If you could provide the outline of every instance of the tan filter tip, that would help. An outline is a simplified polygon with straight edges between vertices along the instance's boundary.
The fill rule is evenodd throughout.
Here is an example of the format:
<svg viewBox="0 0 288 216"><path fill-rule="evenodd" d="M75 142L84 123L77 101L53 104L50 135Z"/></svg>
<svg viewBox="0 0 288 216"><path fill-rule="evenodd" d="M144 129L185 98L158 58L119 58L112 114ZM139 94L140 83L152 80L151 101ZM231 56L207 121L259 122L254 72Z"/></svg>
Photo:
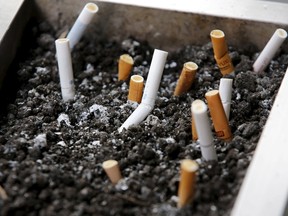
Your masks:
<svg viewBox="0 0 288 216"><path fill-rule="evenodd" d="M198 69L198 65L196 63L192 62L186 62L183 66L183 68L180 76L177 83L174 93L175 96L178 96L188 91L190 88L195 78L197 69Z"/></svg>
<svg viewBox="0 0 288 216"><path fill-rule="evenodd" d="M134 62L133 58L128 54L124 54L120 56L118 64L118 80L127 80L129 76L133 66Z"/></svg>
<svg viewBox="0 0 288 216"><path fill-rule="evenodd" d="M144 78L142 76L138 75L133 75L130 80L129 87L128 100L133 101L139 103L141 102L143 92L144 84Z"/></svg>
<svg viewBox="0 0 288 216"><path fill-rule="evenodd" d="M179 197L178 204L178 208L181 208L188 204L193 198L194 193L194 189L196 180L196 173L199 168L198 164L193 160L189 159L184 159L181 163L180 170L181 168L180 175L180 180L178 192L178 199Z"/></svg>
<svg viewBox="0 0 288 216"><path fill-rule="evenodd" d="M102 166L109 178L112 183L115 184L121 179L122 179L122 177L118 163L116 160L108 160L104 162L103 162Z"/></svg>
<svg viewBox="0 0 288 216"><path fill-rule="evenodd" d="M216 134L217 137L224 140L225 141L229 141L233 138L231 131L228 120L225 113L218 90L214 90L207 92L205 95L210 112L211 117L213 122Z"/></svg>

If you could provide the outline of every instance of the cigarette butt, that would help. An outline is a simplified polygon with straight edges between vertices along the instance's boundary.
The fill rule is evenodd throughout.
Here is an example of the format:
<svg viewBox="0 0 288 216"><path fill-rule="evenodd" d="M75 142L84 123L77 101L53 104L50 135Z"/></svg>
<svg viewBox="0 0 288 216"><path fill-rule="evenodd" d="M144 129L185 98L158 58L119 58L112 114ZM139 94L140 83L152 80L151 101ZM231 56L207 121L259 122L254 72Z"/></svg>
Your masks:
<svg viewBox="0 0 288 216"><path fill-rule="evenodd" d="M75 93L74 80L72 64L71 53L69 43L69 39L67 38L63 38L55 40L57 58L60 81L62 97L65 102L74 99Z"/></svg>
<svg viewBox="0 0 288 216"><path fill-rule="evenodd" d="M127 54L124 54L120 56L118 66L118 80L127 80L129 76L133 66L134 62L133 58L131 56Z"/></svg>
<svg viewBox="0 0 288 216"><path fill-rule="evenodd" d="M287 32L283 29L277 29L272 36L262 51L253 65L253 70L256 72L263 72L267 66L271 61L278 50L287 37Z"/></svg>
<svg viewBox="0 0 288 216"><path fill-rule="evenodd" d="M192 62L186 62L183 67L181 74L177 83L176 88L174 92L174 95L177 96L181 95L183 93L187 92L190 88L195 78L196 72L198 68L198 66L196 63Z"/></svg>
<svg viewBox="0 0 288 216"><path fill-rule="evenodd" d="M129 86L128 100L133 101L139 103L141 102L143 93L144 83L144 78L142 76L138 75L133 75L132 77L131 75Z"/></svg>
<svg viewBox="0 0 288 216"><path fill-rule="evenodd" d="M112 183L115 184L121 179L122 179L122 177L118 163L116 160L108 160L103 162L102 166L109 178Z"/></svg>
<svg viewBox="0 0 288 216"><path fill-rule="evenodd" d="M219 93L224 110L228 121L229 121L230 113L231 100L232 94L232 88L233 80L228 78L221 78L220 81L219 89Z"/></svg>
<svg viewBox="0 0 288 216"><path fill-rule="evenodd" d="M208 105L214 126L216 134L217 137L226 141L230 141L233 138L230 128L222 103L220 98L219 91L217 90L208 91L205 95Z"/></svg>
<svg viewBox="0 0 288 216"><path fill-rule="evenodd" d="M178 204L178 208L181 208L188 204L193 199L195 183L196 181L196 173L198 169L199 168L197 163L194 161L189 159L185 159L181 162L180 169L181 169L180 174L180 181L178 191L178 197L179 199Z"/></svg>
<svg viewBox="0 0 288 216"><path fill-rule="evenodd" d="M234 67L232 63L231 59L228 53L228 48L225 39L225 35L223 31L219 30L216 29L216 30L211 31L210 35L213 47L214 55L214 57L220 70L223 76L231 73L234 71Z"/></svg>
<svg viewBox="0 0 288 216"><path fill-rule="evenodd" d="M200 147L202 156L206 161L217 161L217 156L215 148L213 143L214 141L211 128L211 123L207 113L207 106L202 100L196 99L198 100L193 101L191 105L192 118L194 119L195 126L197 129L197 134L199 138Z"/></svg>
<svg viewBox="0 0 288 216"><path fill-rule="evenodd" d="M83 35L89 24L92 20L94 16L98 11L98 6L94 3L87 3L82 10L71 29L68 34L67 37L70 41L70 49L73 50L74 46L78 43Z"/></svg>
<svg viewBox="0 0 288 216"><path fill-rule="evenodd" d="M198 140L198 136L195 124L194 118L192 117L191 127L192 129L192 140L197 141Z"/></svg>

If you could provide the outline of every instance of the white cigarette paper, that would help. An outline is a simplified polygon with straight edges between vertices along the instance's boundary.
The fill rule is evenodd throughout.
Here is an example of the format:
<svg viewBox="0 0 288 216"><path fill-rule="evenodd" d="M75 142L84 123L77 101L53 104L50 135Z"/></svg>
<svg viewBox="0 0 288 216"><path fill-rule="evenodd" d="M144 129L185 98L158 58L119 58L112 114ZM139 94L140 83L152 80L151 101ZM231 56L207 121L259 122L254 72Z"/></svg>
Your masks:
<svg viewBox="0 0 288 216"><path fill-rule="evenodd" d="M58 64L59 75L60 79L61 91L63 100L66 102L66 101L74 99L75 93L74 82L71 55L69 43L69 39L65 38L60 38L62 39L57 39L55 42L56 48L56 52Z"/></svg>
<svg viewBox="0 0 288 216"><path fill-rule="evenodd" d="M207 112L207 106L203 101L199 100L195 100L192 104L191 107L192 115L194 119L195 124L199 140L202 156L206 161L217 160L217 156L215 148L213 142L213 138L211 129L211 125Z"/></svg>
<svg viewBox="0 0 288 216"><path fill-rule="evenodd" d="M146 118L153 109L154 107L156 98L164 68L168 52L163 51L161 50L155 49L153 55L151 64L148 75L146 84L144 90L143 96L140 104L136 109L128 118L118 130L120 133L125 128L127 129L129 126L138 124Z"/></svg>
<svg viewBox="0 0 288 216"><path fill-rule="evenodd" d="M95 14L96 14L98 10L98 6L96 4L92 3L87 3L84 7L74 24L67 36L67 37L70 41L70 45L71 51L74 47L79 41L80 40L92 19Z"/></svg>
<svg viewBox="0 0 288 216"><path fill-rule="evenodd" d="M232 88L233 80L228 78L222 78L220 79L219 92L220 96L227 119L229 120L230 114L231 101L232 93Z"/></svg>
<svg viewBox="0 0 288 216"><path fill-rule="evenodd" d="M253 68L254 72L260 72L264 71L268 64L269 64L279 48L286 38L287 36L287 32L283 29L278 28L274 33L271 38L266 45L263 50L260 54L257 59L253 65Z"/></svg>

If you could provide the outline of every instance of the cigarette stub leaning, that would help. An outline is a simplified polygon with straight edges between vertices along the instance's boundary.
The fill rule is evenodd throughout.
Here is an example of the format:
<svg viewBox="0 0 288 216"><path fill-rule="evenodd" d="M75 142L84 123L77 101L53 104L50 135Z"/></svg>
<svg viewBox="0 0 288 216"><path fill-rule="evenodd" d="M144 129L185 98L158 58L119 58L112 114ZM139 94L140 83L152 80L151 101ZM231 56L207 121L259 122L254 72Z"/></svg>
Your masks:
<svg viewBox="0 0 288 216"><path fill-rule="evenodd" d="M214 55L214 57L221 72L223 76L231 73L234 72L234 67L231 59L228 52L228 48L225 39L225 35L223 31L219 30L216 29L216 30L211 31L210 35L213 47Z"/></svg>
<svg viewBox="0 0 288 216"><path fill-rule="evenodd" d="M188 204L188 203L192 201L194 193L195 187L196 178L196 174L199 168L197 163L194 161L189 159L185 159L181 162L180 169L180 181L178 191L178 199L179 197L178 204L178 208L181 208Z"/></svg>
<svg viewBox="0 0 288 216"><path fill-rule="evenodd" d="M124 80L124 81L128 79L133 66L134 62L133 58L129 55L128 54L124 54L120 56L118 64L118 80Z"/></svg>
<svg viewBox="0 0 288 216"><path fill-rule="evenodd" d="M108 160L103 162L102 166L110 180L113 184L117 184L117 183L121 178L122 180L122 177L118 163L116 160Z"/></svg>
<svg viewBox="0 0 288 216"><path fill-rule="evenodd" d="M70 41L70 45L71 51L74 47L79 41L83 35L89 24L94 16L98 11L98 6L94 3L87 3L79 15L73 26L69 32L67 36L67 37Z"/></svg>
<svg viewBox="0 0 288 216"><path fill-rule="evenodd" d="M69 43L69 39L65 38L60 38L62 39L57 39L55 42L56 48L56 52L58 64L59 75L60 79L61 91L63 100L66 102L66 101L74 99L75 94L74 81L72 64L70 48Z"/></svg>
<svg viewBox="0 0 288 216"><path fill-rule="evenodd" d="M131 75L129 86L128 100L130 101L134 101L135 102L140 103L142 98L144 85L144 78L142 76L138 75L133 75L132 77Z"/></svg>
<svg viewBox="0 0 288 216"><path fill-rule="evenodd" d="M267 66L271 61L274 56L281 45L287 37L287 32L283 29L277 29L272 36L262 51L253 65L253 70L256 72L260 72L264 71Z"/></svg>
<svg viewBox="0 0 288 216"><path fill-rule="evenodd" d="M183 93L187 92L190 88L195 78L196 73L198 68L198 66L196 63L192 62L186 62L183 67L182 71L177 83L174 93L175 96L178 96L182 94Z"/></svg>
<svg viewBox="0 0 288 216"><path fill-rule="evenodd" d="M225 141L231 141L233 136L232 135L230 128L229 123L224 110L220 97L219 92L218 90L213 90L208 92L204 95L207 101L210 112L211 117L213 122L216 134L217 137Z"/></svg>

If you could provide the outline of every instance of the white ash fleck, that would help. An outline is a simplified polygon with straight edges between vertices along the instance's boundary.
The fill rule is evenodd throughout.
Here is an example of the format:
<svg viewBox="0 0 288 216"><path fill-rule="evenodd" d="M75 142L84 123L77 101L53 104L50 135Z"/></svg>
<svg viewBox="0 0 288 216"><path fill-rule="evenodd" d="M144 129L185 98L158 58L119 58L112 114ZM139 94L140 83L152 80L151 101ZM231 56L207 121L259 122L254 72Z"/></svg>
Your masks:
<svg viewBox="0 0 288 216"><path fill-rule="evenodd" d="M45 75L51 72L46 68L48 67L36 67L36 74L38 75L42 75L40 74Z"/></svg>
<svg viewBox="0 0 288 216"><path fill-rule="evenodd" d="M162 204L158 205L154 205L152 209L152 213L156 215L160 215L173 216L177 215L178 209L168 204Z"/></svg>
<svg viewBox="0 0 288 216"><path fill-rule="evenodd" d="M82 86L86 88L90 87L89 86L88 82L89 84L89 82L87 78L83 79L83 80L80 85L81 86Z"/></svg>
<svg viewBox="0 0 288 216"><path fill-rule="evenodd" d="M173 68L177 67L177 63L174 61L172 61L169 66L171 67L169 68Z"/></svg>
<svg viewBox="0 0 288 216"><path fill-rule="evenodd" d="M170 137L166 138L165 140L168 144L172 144L177 142L176 141L174 138Z"/></svg>
<svg viewBox="0 0 288 216"><path fill-rule="evenodd" d="M37 97L41 96L40 95L36 90L37 89L32 88L34 89L32 89L28 91L28 95L34 97L32 96Z"/></svg>
<svg viewBox="0 0 288 216"><path fill-rule="evenodd" d="M160 124L161 121L160 121L158 117L151 114L149 115L148 116L144 122L150 125L155 125Z"/></svg>
<svg viewBox="0 0 288 216"><path fill-rule="evenodd" d="M102 146L100 143L100 141L94 141L90 144L88 144L88 148L98 148Z"/></svg>
<svg viewBox="0 0 288 216"><path fill-rule="evenodd" d="M128 89L128 85L124 82L123 83L121 86L121 90L127 90Z"/></svg>
<svg viewBox="0 0 288 216"><path fill-rule="evenodd" d="M94 70L93 64L92 66L89 62L86 66L86 71L85 69L84 73L89 74L91 74Z"/></svg>
<svg viewBox="0 0 288 216"><path fill-rule="evenodd" d="M109 113L107 111L107 107L101 106L103 105L94 104L89 108L89 112L91 113L95 113L94 114L95 117L99 117L100 121L104 123L108 123L109 121Z"/></svg>
<svg viewBox="0 0 288 216"><path fill-rule="evenodd" d="M58 124L58 128L61 124L61 122L63 122L64 120L64 122L67 126L72 127L72 126L70 122L69 116L66 114L65 113L61 113L57 119Z"/></svg>
<svg viewBox="0 0 288 216"><path fill-rule="evenodd" d="M123 108L127 107L135 109L137 108L139 104L137 102L131 101L128 100L127 103L124 104L120 106L121 109L125 109Z"/></svg>
<svg viewBox="0 0 288 216"><path fill-rule="evenodd" d="M128 186L126 182L126 179L120 179L115 186L115 189L119 191L126 191L128 188Z"/></svg>
<svg viewBox="0 0 288 216"><path fill-rule="evenodd" d="M93 81L98 82L102 81L102 77L100 76L93 76L92 79ZM99 72L99 74L100 74L100 73Z"/></svg>
<svg viewBox="0 0 288 216"><path fill-rule="evenodd" d="M241 99L241 95L242 94L238 93L236 95L236 100L240 100Z"/></svg>
<svg viewBox="0 0 288 216"><path fill-rule="evenodd" d="M67 147L66 143L64 141L60 141L56 144L63 147Z"/></svg>
<svg viewBox="0 0 288 216"><path fill-rule="evenodd" d="M163 152L161 150L157 150L155 151L159 157L160 160L164 159L163 158Z"/></svg>
<svg viewBox="0 0 288 216"><path fill-rule="evenodd" d="M46 134L39 134L38 136L34 138L34 147L43 148L47 146L47 143Z"/></svg>

